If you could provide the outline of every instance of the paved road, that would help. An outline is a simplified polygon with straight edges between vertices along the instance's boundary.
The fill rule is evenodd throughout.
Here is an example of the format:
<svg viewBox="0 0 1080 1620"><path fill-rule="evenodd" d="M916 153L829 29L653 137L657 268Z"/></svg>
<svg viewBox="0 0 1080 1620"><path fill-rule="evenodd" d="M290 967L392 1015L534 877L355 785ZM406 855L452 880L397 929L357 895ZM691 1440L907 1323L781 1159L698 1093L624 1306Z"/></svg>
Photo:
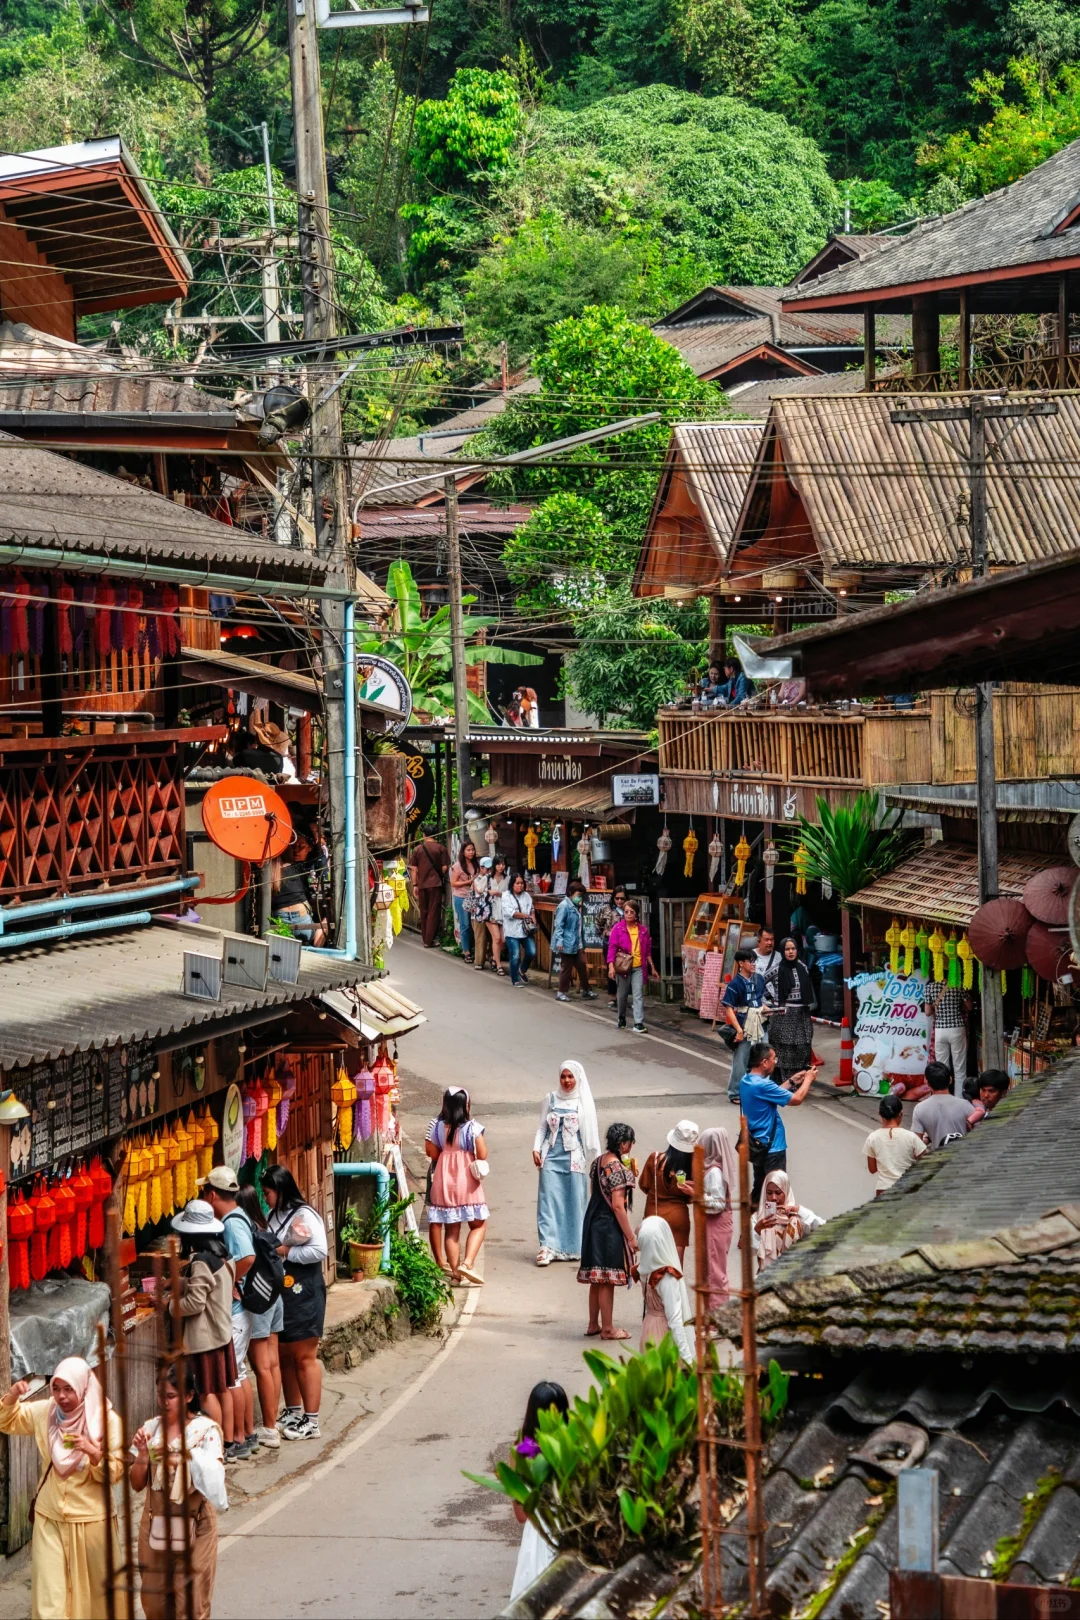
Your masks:
<svg viewBox="0 0 1080 1620"><path fill-rule="evenodd" d="M680 1117L731 1125L735 1111L725 1102L726 1055L667 1032L641 1037L618 1031L604 1001L566 1007L538 990L515 990L505 981L402 939L391 954L391 980L424 1006L430 1021L402 1042L405 1133L417 1144L445 1086L466 1085L472 1094L474 1116L486 1124L492 1170L486 1184L492 1215L483 1261L487 1285L466 1295L465 1314L446 1343L406 1341L335 1384L334 1398L371 1412L334 1451L297 1480L227 1517L214 1614L224 1620L259 1614L416 1620L420 1617L491 1617L509 1595L519 1531L504 1500L469 1485L460 1470L488 1471L519 1425L529 1389L539 1378L555 1378L574 1391L588 1383L582 1359L585 1295L568 1264L536 1269L535 1172L529 1155L541 1099L567 1056L583 1061L596 1097L601 1129L615 1116L634 1124L640 1157L663 1143L665 1131ZM789 1118L790 1166L799 1200L827 1217L867 1197L871 1186L860 1155L870 1104L808 1103ZM617 1302L617 1320L632 1330L641 1317L636 1291Z"/></svg>

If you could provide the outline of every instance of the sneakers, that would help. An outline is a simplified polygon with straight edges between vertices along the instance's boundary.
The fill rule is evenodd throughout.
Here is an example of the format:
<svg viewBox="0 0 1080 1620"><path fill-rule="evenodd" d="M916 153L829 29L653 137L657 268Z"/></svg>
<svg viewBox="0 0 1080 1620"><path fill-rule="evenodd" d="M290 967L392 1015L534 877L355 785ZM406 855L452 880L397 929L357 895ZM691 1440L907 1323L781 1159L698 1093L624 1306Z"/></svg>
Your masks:
<svg viewBox="0 0 1080 1620"><path fill-rule="evenodd" d="M633 1027L633 1032L635 1033L642 1034L647 1032L647 1026L643 1023L635 1023Z"/></svg>
<svg viewBox="0 0 1080 1620"><path fill-rule="evenodd" d="M255 1437L260 1445L272 1449L280 1448L281 1438L277 1428L260 1427L255 1432Z"/></svg>
<svg viewBox="0 0 1080 1620"><path fill-rule="evenodd" d="M293 1426L303 1418L303 1408L287 1408L276 1421L275 1427L278 1432L284 1432L285 1428Z"/></svg>
<svg viewBox="0 0 1080 1620"><path fill-rule="evenodd" d="M254 1435L242 1441L231 1441L224 1447L224 1459L227 1465L249 1460L258 1446L258 1441Z"/></svg>
<svg viewBox="0 0 1080 1620"><path fill-rule="evenodd" d="M295 1441L320 1438L320 1430L318 1418L302 1415L300 1419L284 1428L281 1436L286 1440Z"/></svg>
<svg viewBox="0 0 1080 1620"><path fill-rule="evenodd" d="M617 1027L621 1029L626 1028L626 1020L625 1016L617 1018Z"/></svg>
<svg viewBox="0 0 1080 1620"><path fill-rule="evenodd" d="M570 1001L570 996L567 994L557 990L555 998L557 1001L566 1003Z"/></svg>
<svg viewBox="0 0 1080 1620"><path fill-rule="evenodd" d="M581 999L585 1000L598 999L598 993L590 990L582 991Z"/></svg>

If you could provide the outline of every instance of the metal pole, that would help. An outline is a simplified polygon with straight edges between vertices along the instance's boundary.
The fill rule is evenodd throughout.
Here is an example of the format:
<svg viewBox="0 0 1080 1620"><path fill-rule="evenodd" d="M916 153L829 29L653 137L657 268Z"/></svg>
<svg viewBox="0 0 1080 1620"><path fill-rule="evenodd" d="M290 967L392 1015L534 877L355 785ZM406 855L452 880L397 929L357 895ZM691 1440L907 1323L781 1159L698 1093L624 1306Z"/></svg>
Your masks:
<svg viewBox="0 0 1080 1620"><path fill-rule="evenodd" d="M975 692L975 733L980 905L998 896L999 874L993 682L979 682ZM986 576L989 565L986 458L986 420L980 399L973 399L970 406L969 463L971 560L974 577ZM986 968L982 975L981 1002L982 1013L983 1067L1003 1068L1005 1060L1002 993L999 973Z"/></svg>
<svg viewBox="0 0 1080 1620"><path fill-rule="evenodd" d="M126 1458L131 1442L127 1362L128 1358L127 1336L123 1320L119 1259L120 1237L120 1211L114 1206L105 1210L106 1232L106 1266L111 1296L111 1308L114 1349L113 1361L116 1395L115 1406L121 1426L121 1454ZM125 1615L134 1614L134 1590L133 1567L136 1558L129 1472L126 1466L122 1474L123 1558L121 1570L125 1579L120 1584L126 1595Z"/></svg>
<svg viewBox="0 0 1080 1620"><path fill-rule="evenodd" d="M299 234L305 338L332 339L336 334L332 252L329 234L329 200L324 145L317 34L313 5L307 0L288 0L288 31L299 215ZM346 916L346 797L345 771L347 684L344 667L346 633L344 604L335 600L324 600L320 611L334 906L337 945L343 944L354 924ZM314 512L317 551L330 563L331 575L344 584L354 584L354 569L346 548L349 512L344 461L341 391L321 390L311 423ZM367 844L363 796L355 795L356 846L361 872L367 873ZM328 362L335 352L330 342L324 358Z"/></svg>
<svg viewBox="0 0 1080 1620"><path fill-rule="evenodd" d="M471 765L468 738L469 720L462 596L463 592L458 517L458 498L455 475L449 474L444 481L450 600L451 642L457 775L457 809L459 829L464 836L466 802L470 792Z"/></svg>
<svg viewBox="0 0 1080 1620"><path fill-rule="evenodd" d="M747 1481L747 1523L749 1611L754 1620L768 1620L764 1537L765 1531L762 1509L762 1446L756 1330L756 1297L751 1227L752 1221L748 1125L743 1115L740 1120L739 1159L742 1343L746 1477Z"/></svg>
<svg viewBox="0 0 1080 1620"><path fill-rule="evenodd" d="M266 343L278 343L281 337L279 314L280 310L280 292L278 268L276 257L276 215L267 123L264 121L260 124L268 208L269 236L265 250L260 257L264 334Z"/></svg>
<svg viewBox="0 0 1080 1620"><path fill-rule="evenodd" d="M710 1292L708 1275L706 1211L704 1192L705 1170L704 1150L699 1143L693 1150L692 1182L694 1193L695 1335L697 1384L699 1490L701 1521L702 1580L702 1613L708 1620L722 1613L722 1588L719 1555L719 1522L716 1484L712 1353L709 1335Z"/></svg>

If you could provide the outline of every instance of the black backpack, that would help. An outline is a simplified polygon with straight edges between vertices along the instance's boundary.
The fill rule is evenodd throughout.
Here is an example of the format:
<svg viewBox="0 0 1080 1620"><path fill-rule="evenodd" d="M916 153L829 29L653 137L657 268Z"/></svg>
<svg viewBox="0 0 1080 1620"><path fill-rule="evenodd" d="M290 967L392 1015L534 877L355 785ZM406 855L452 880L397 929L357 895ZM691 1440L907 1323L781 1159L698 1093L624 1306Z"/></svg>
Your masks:
<svg viewBox="0 0 1080 1620"><path fill-rule="evenodd" d="M268 1312L284 1292L285 1264L278 1254L275 1239L268 1231L253 1228L244 1210L230 1211L225 1220L239 1214L249 1226L255 1253L254 1261L240 1281L240 1300L245 1310L256 1315Z"/></svg>

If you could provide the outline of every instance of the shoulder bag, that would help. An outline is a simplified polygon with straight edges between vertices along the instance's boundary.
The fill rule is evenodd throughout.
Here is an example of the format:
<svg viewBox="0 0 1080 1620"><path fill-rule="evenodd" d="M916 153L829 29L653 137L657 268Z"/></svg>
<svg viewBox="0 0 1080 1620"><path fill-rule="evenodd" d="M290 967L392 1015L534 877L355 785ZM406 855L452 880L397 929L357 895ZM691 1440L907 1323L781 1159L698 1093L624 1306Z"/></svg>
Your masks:
<svg viewBox="0 0 1080 1620"><path fill-rule="evenodd" d="M53 1461L51 1455L48 1465L37 1486L29 1505L28 1512L28 1521L31 1527L35 1525L36 1513L36 1504L41 1491L53 1469Z"/></svg>

